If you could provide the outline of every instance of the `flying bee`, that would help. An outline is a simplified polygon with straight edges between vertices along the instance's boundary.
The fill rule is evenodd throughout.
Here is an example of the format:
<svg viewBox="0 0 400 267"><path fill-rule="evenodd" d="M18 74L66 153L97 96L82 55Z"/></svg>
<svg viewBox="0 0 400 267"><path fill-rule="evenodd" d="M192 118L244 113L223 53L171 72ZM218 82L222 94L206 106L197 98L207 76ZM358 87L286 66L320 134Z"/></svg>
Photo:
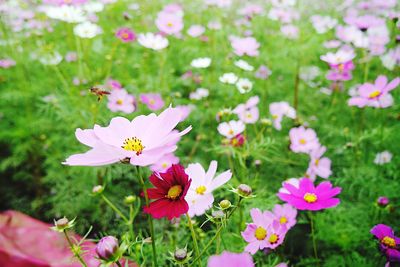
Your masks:
<svg viewBox="0 0 400 267"><path fill-rule="evenodd" d="M103 90L97 87L94 86L90 88L90 92L98 97L98 101L100 101L104 95L109 95L110 93L109 91Z"/></svg>

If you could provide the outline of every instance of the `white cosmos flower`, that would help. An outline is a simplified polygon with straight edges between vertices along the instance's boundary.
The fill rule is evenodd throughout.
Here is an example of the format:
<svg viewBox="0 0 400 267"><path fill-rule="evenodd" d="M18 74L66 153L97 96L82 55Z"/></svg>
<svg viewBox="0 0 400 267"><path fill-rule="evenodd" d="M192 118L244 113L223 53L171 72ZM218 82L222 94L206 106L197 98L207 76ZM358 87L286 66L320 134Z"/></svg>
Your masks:
<svg viewBox="0 0 400 267"><path fill-rule="evenodd" d="M203 215L210 207L211 209L214 199L212 192L216 189L224 184L230 180L232 176L230 169L216 176L217 165L218 165L217 161L211 161L209 168L207 172L205 170L199 163L189 164L185 171L188 176L192 179L192 181L186 196L185 199L189 205L189 209L188 213L190 217Z"/></svg>
<svg viewBox="0 0 400 267"><path fill-rule="evenodd" d="M245 78L241 78L237 81L236 86L237 88L241 94L243 94L251 91L253 86L253 84L249 79Z"/></svg>
<svg viewBox="0 0 400 267"><path fill-rule="evenodd" d="M241 59L237 61L236 60L234 64L241 69L245 70L246 71L253 71L254 69L254 67L244 60Z"/></svg>
<svg viewBox="0 0 400 267"><path fill-rule="evenodd" d="M380 153L377 153L375 159L374 158L374 163L378 165L382 165L390 162L392 158L392 154L388 151L384 151Z"/></svg>
<svg viewBox="0 0 400 267"><path fill-rule="evenodd" d="M53 6L45 7L44 11L47 16L53 19L56 19L70 23L78 23L86 21L86 18L82 9L78 7L67 5L64 5L60 6Z"/></svg>
<svg viewBox="0 0 400 267"><path fill-rule="evenodd" d="M199 88L194 92L190 93L189 97L190 99L199 100L208 96L209 94L209 90L204 88Z"/></svg>
<svg viewBox="0 0 400 267"><path fill-rule="evenodd" d="M57 65L62 61L63 57L56 51L50 54L46 54L42 55L38 58L40 62L44 65Z"/></svg>
<svg viewBox="0 0 400 267"><path fill-rule="evenodd" d="M139 44L143 46L144 47L155 50L161 50L167 47L169 43L167 38L164 37L160 35L151 33L147 33L143 34L139 34L138 39Z"/></svg>
<svg viewBox="0 0 400 267"><path fill-rule="evenodd" d="M219 77L219 81L223 83L230 84L235 84L237 82L238 78L234 73L224 73L223 75Z"/></svg>
<svg viewBox="0 0 400 267"><path fill-rule="evenodd" d="M192 67L197 68L206 68L210 66L212 60L210 59L212 58L205 57L203 58L199 58L192 60L191 65Z"/></svg>
<svg viewBox="0 0 400 267"><path fill-rule="evenodd" d="M217 128L219 133L224 136L230 139L241 133L245 130L245 125L242 121L238 120L240 121L230 120L232 121L220 123Z"/></svg>
<svg viewBox="0 0 400 267"><path fill-rule="evenodd" d="M79 37L84 38L93 38L102 32L102 29L96 24L89 22L84 22L79 24L74 27L74 34Z"/></svg>

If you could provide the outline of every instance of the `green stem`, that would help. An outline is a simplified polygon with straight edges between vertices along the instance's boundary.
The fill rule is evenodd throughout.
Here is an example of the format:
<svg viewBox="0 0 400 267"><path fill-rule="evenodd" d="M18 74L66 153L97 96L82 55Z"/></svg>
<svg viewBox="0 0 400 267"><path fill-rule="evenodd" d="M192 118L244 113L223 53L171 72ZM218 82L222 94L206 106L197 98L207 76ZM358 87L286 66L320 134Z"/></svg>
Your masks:
<svg viewBox="0 0 400 267"><path fill-rule="evenodd" d="M153 264L153 267L158 267L157 260L157 255L155 243L155 238L153 222L152 218L150 214L147 214L147 217L150 229L150 233L152 242ZM149 206L149 200L145 183L141 174L140 171L139 167L137 167L137 173L139 177L143 190L144 193L146 206Z"/></svg>
<svg viewBox="0 0 400 267"><path fill-rule="evenodd" d="M191 233L195 251L196 257L200 257L199 249L196 236L191 219L188 213L186 213L186 215L188 222ZM201 261L200 259L198 265L201 267Z"/></svg>
<svg viewBox="0 0 400 267"><path fill-rule="evenodd" d="M83 259L79 254L74 247L74 245L70 239L65 229L63 232L69 245L71 250L75 257L79 260L82 265L82 266L87 267L87 265Z"/></svg>
<svg viewBox="0 0 400 267"><path fill-rule="evenodd" d="M129 232L132 238L133 241L134 239L134 235L133 224L135 216L134 211L133 204L130 204L129 223Z"/></svg>
<svg viewBox="0 0 400 267"><path fill-rule="evenodd" d="M117 214L127 223L129 223L129 221L125 215L123 215L123 214L109 199L103 194L101 194L101 195L103 199Z"/></svg>
<svg viewBox="0 0 400 267"><path fill-rule="evenodd" d="M311 228L311 232L313 245L314 256L317 261L317 266L319 266L319 260L317 251L317 247L315 237L314 224L314 220L312 212L310 212L309 215Z"/></svg>

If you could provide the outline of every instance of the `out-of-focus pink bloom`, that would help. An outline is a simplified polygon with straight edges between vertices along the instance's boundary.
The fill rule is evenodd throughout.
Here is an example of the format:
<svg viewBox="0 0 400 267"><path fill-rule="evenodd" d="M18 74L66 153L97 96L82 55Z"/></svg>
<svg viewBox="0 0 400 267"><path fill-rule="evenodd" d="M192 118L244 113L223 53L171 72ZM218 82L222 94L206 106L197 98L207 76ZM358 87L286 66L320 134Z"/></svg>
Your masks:
<svg viewBox="0 0 400 267"><path fill-rule="evenodd" d="M179 34L183 28L183 22L182 17L174 13L167 12L161 11L160 13L159 11L156 21L156 25L158 29L162 32L166 34Z"/></svg>
<svg viewBox="0 0 400 267"><path fill-rule="evenodd" d="M81 5L89 1L87 0L43 0L44 5L45 4L56 5L60 6L63 5Z"/></svg>
<svg viewBox="0 0 400 267"><path fill-rule="evenodd" d="M344 81L352 79L351 71L354 69L354 65L352 61L355 56L354 52L351 50L349 51L341 49L335 53L330 52L325 55L321 56L321 60L327 62L331 68L331 72L328 72L327 79L334 81Z"/></svg>
<svg viewBox="0 0 400 267"><path fill-rule="evenodd" d="M16 62L12 59L7 58L5 59L0 59L0 68L9 68L16 65Z"/></svg>
<svg viewBox="0 0 400 267"><path fill-rule="evenodd" d="M336 26L337 22L337 20L331 17L327 16L313 15L310 19L316 32L320 34L326 33L328 30L332 29Z"/></svg>
<svg viewBox="0 0 400 267"><path fill-rule="evenodd" d="M281 127L281 122L284 116L294 119L296 118L296 110L290 106L288 102L287 102L281 101L283 102L275 102L270 104L269 106L269 110L272 116L274 129L281 130L282 126Z"/></svg>
<svg viewBox="0 0 400 267"><path fill-rule="evenodd" d="M181 121L185 120L190 114L194 107L191 105L179 105L174 108L176 108L181 111L182 115Z"/></svg>
<svg viewBox="0 0 400 267"><path fill-rule="evenodd" d="M43 267L47 266L68 267L80 267L81 265L78 261L74 260L74 256L71 251L65 237L50 229L51 225L40 221L16 211L5 211L0 214L0 261L2 267ZM82 245L84 249L83 258L89 267L95 267L99 266L100 262L96 257L95 248L95 244L85 240ZM71 235L79 242L82 238L77 235Z"/></svg>
<svg viewBox="0 0 400 267"><path fill-rule="evenodd" d="M326 147L322 146L320 146L310 152L310 161L308 169L306 173L309 178L314 181L317 175L318 176L327 179L331 174L331 161L330 159L326 157L322 157L323 155L326 151Z"/></svg>
<svg viewBox="0 0 400 267"><path fill-rule="evenodd" d="M136 36L134 32L131 29L127 28L119 28L116 33L116 37L120 39L123 42L128 43L126 42L131 42L135 40L136 40Z"/></svg>
<svg viewBox="0 0 400 267"><path fill-rule="evenodd" d="M231 44L233 48L236 55L241 56L246 55L254 57L259 55L259 51L258 50L260 46L260 45L254 37L246 37L244 38L235 37L231 38Z"/></svg>
<svg viewBox="0 0 400 267"><path fill-rule="evenodd" d="M240 120L244 122L245 123L252 124L256 122L258 120L259 116L259 110L257 106L260 97L256 96L255 97L251 97L245 104L239 104L233 111L233 113L237 114Z"/></svg>
<svg viewBox="0 0 400 267"><path fill-rule="evenodd" d="M350 25L356 26L358 28L362 31L366 31L368 29L372 27L382 26L385 22L384 20L380 18L373 15L370 15L354 16L351 15L344 18L345 22Z"/></svg>
<svg viewBox="0 0 400 267"><path fill-rule="evenodd" d="M222 173L216 176L217 166L217 161L211 161L207 173L200 163L189 164L185 171L189 176L192 180L192 182L185 198L189 205L189 209L188 213L190 217L203 215L209 208L211 208L214 201L214 198L212 193L214 190L228 182L231 178L232 174L230 170L225 171Z"/></svg>
<svg viewBox="0 0 400 267"><path fill-rule="evenodd" d="M164 155L160 160L159 158L158 162L150 166L151 171L156 172L166 172L172 165L173 164L178 164L179 162L179 158L174 155L173 153L171 153Z"/></svg>
<svg viewBox="0 0 400 267"><path fill-rule="evenodd" d="M232 121L220 123L218 126L218 132L222 135L229 139L230 139L241 133L245 130L245 125L242 121L238 121L230 120Z"/></svg>
<svg viewBox="0 0 400 267"><path fill-rule="evenodd" d="M307 129L302 126L296 128L292 128L289 133L290 141L291 141L290 148L293 152L298 153L309 153L320 146L317 135L316 134L314 130L310 128L307 128Z"/></svg>
<svg viewBox="0 0 400 267"><path fill-rule="evenodd" d="M128 114L134 112L136 108L135 107L135 99L133 95L128 94L128 92L124 89L120 89L118 90L112 90L108 96L108 101L107 106L110 110L114 112L121 111Z"/></svg>
<svg viewBox="0 0 400 267"><path fill-rule="evenodd" d="M267 66L263 65L261 65L255 73L255 77L259 79L263 79L264 80L268 78L272 73L272 72Z"/></svg>
<svg viewBox="0 0 400 267"><path fill-rule="evenodd" d="M255 266L253 260L253 258L247 253L234 253L226 251L225 251L218 255L214 255L209 258L207 267L253 267Z"/></svg>
<svg viewBox="0 0 400 267"><path fill-rule="evenodd" d="M284 25L281 27L281 31L283 35L289 39L298 39L299 37L299 31L298 27L294 25L288 24L289 25Z"/></svg>
<svg viewBox="0 0 400 267"><path fill-rule="evenodd" d="M281 224L285 226L286 230L288 230L293 227L296 223L297 210L292 206L288 204L284 204L282 205L276 204L274 207L273 212L275 219L276 220Z"/></svg>
<svg viewBox="0 0 400 267"><path fill-rule="evenodd" d="M306 178L302 178L298 188L294 186L289 183L284 183L284 188L290 193L281 193L281 192L277 194L280 199L300 210L320 210L337 206L341 201L337 198L333 198L341 192L341 188L339 187L332 188L332 184L326 181L321 183L316 187L310 179Z"/></svg>
<svg viewBox="0 0 400 267"><path fill-rule="evenodd" d="M262 212L258 208L254 208L250 210L250 214L252 218L253 222L248 224L245 230L241 234L245 241L249 243L246 247L244 251L254 254L260 249L264 249L264 248L268 247L269 243L268 241L270 233L269 234L268 230L274 218L272 213L268 211Z"/></svg>
<svg viewBox="0 0 400 267"><path fill-rule="evenodd" d="M146 105L150 110L155 111L159 110L160 109L164 106L164 102L160 94L153 93L149 93L147 94L141 94L140 97L140 101Z"/></svg>
<svg viewBox="0 0 400 267"><path fill-rule="evenodd" d="M280 263L274 267L288 267L288 265L287 264L283 262L284 263Z"/></svg>
<svg viewBox="0 0 400 267"><path fill-rule="evenodd" d="M337 48L342 44L341 41L337 40L329 40L325 42L324 43L324 47L329 49L336 48Z"/></svg>
<svg viewBox="0 0 400 267"><path fill-rule="evenodd" d="M198 37L202 35L205 31L205 27L204 27L201 25L192 25L187 31L188 35L192 37Z"/></svg>
<svg viewBox="0 0 400 267"><path fill-rule="evenodd" d="M183 15L183 9L181 5L176 3L172 3L172 4L165 5L162 11L167 13L171 13L182 17Z"/></svg>
<svg viewBox="0 0 400 267"><path fill-rule="evenodd" d="M79 141L92 148L88 152L81 154L75 154L66 159L64 164L69 165L92 166L97 166L106 165L129 159L130 163L137 166L148 166L156 163L166 154L172 153L178 147L170 142L191 131L191 126L180 132L173 131L177 124L181 121L182 113L177 109L170 107L163 111L160 115L152 114L146 116L142 115L137 117L131 121L122 117L114 117L106 128L95 124L94 129L88 129L84 130L80 129L76 129L76 136Z"/></svg>
<svg viewBox="0 0 400 267"><path fill-rule="evenodd" d="M111 89L122 89L122 86L120 82L116 80L112 79L108 79L106 83L106 86Z"/></svg>
<svg viewBox="0 0 400 267"><path fill-rule="evenodd" d="M272 20L277 20L281 22L286 24L291 23L296 20L298 20L300 16L298 11L297 11L293 9L278 7L275 7L271 8L268 14L268 17Z"/></svg>
<svg viewBox="0 0 400 267"><path fill-rule="evenodd" d="M362 84L364 85L359 86L357 91L358 95L352 97L347 103L351 106L356 106L361 108L367 106L378 108L387 108L393 104L393 99L390 92L397 87L400 83L400 78L398 77L388 83L387 77L383 75L379 75L375 81L375 84L368 83Z"/></svg>
<svg viewBox="0 0 400 267"><path fill-rule="evenodd" d="M65 60L68 62L73 62L77 61L78 56L76 52L74 51L70 51L72 52L68 52L65 56Z"/></svg>

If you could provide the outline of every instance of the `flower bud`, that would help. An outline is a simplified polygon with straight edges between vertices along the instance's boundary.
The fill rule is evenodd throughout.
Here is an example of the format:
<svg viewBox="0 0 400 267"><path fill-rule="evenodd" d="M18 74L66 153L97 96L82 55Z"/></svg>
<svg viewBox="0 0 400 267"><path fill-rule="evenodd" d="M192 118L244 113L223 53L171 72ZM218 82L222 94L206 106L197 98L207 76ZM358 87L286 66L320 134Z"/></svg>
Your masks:
<svg viewBox="0 0 400 267"><path fill-rule="evenodd" d="M176 261L180 262L185 260L187 256L187 250L185 249L176 249L176 251L174 253L174 257Z"/></svg>
<svg viewBox="0 0 400 267"><path fill-rule="evenodd" d="M128 195L130 196L126 196L124 199L124 203L128 205L131 204L133 204L136 200L136 196L132 195Z"/></svg>
<svg viewBox="0 0 400 267"><path fill-rule="evenodd" d="M377 200L377 204L381 207L385 207L389 204L389 200L388 198L384 196L380 196Z"/></svg>
<svg viewBox="0 0 400 267"><path fill-rule="evenodd" d="M225 199L225 200L220 201L219 206L222 207L220 208L224 210L227 209L231 207L231 203L230 201Z"/></svg>
<svg viewBox="0 0 400 267"><path fill-rule="evenodd" d="M93 187L92 192L94 194L100 194L104 191L104 187L101 185L97 185Z"/></svg>
<svg viewBox="0 0 400 267"><path fill-rule="evenodd" d="M246 197L251 195L252 194L252 190L251 187L245 184L240 184L237 188L239 194L242 196Z"/></svg>
<svg viewBox="0 0 400 267"><path fill-rule="evenodd" d="M115 261L116 257L117 259L117 254L119 246L118 241L115 237L111 236L106 236L101 239L97 244L95 250L99 258L106 261L111 262Z"/></svg>
<svg viewBox="0 0 400 267"><path fill-rule="evenodd" d="M56 221L55 222L55 226L58 228L64 228L68 226L69 222L69 220L65 217L64 217Z"/></svg>

